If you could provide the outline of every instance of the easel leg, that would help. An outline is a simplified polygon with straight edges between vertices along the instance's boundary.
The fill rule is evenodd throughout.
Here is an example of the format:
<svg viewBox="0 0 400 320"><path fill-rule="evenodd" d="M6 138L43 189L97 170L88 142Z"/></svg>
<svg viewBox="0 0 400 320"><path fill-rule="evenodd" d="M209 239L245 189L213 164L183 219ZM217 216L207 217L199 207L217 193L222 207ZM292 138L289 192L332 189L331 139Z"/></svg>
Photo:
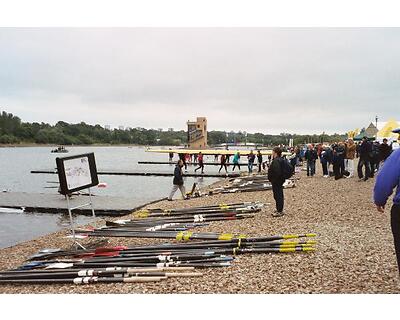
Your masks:
<svg viewBox="0 0 400 320"><path fill-rule="evenodd" d="M70 224L73 238L73 245L76 249L79 247L85 250L87 249L81 245L76 239L74 224L71 207L70 204L69 199L69 195L66 195L67 201L68 211L70 220Z"/></svg>

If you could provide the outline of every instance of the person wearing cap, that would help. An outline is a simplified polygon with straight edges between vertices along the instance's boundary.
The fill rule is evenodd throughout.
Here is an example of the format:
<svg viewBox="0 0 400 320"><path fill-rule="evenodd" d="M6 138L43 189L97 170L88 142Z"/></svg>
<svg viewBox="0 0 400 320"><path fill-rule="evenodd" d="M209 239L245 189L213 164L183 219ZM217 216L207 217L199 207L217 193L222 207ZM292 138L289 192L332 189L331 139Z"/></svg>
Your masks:
<svg viewBox="0 0 400 320"><path fill-rule="evenodd" d="M388 198L390 197L395 187L397 187L395 195L393 199L393 204L391 210L391 227L394 240L394 244L399 272L400 272L400 148L391 154L386 160L380 170L376 178L374 189L374 202L379 212L384 213Z"/></svg>

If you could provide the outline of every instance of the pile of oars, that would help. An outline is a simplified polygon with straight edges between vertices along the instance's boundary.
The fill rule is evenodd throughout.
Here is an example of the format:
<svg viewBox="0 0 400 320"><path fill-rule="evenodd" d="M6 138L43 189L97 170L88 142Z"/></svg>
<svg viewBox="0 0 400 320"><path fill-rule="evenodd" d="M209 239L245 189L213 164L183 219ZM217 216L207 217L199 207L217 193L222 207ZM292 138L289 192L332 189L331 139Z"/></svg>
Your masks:
<svg viewBox="0 0 400 320"><path fill-rule="evenodd" d="M203 275L198 272L193 272L195 267L181 267L147 268L132 268L108 267L106 268L88 269L70 268L66 269L22 270L13 270L0 272L0 284L42 284L69 283L78 285L82 284L101 283L133 283L156 282L170 278L181 277L198 277Z"/></svg>
<svg viewBox="0 0 400 320"><path fill-rule="evenodd" d="M250 218L254 217L255 213L260 211L263 206L263 203L253 202L246 203L224 204L210 206L186 208L180 209L174 209L170 210L156 209L141 210L134 213L134 219L130 220L126 220L106 221L106 227L101 228L101 230L112 230L113 232L138 230L145 231L184 231L198 226L202 226L204 222L234 220Z"/></svg>
<svg viewBox="0 0 400 320"><path fill-rule="evenodd" d="M301 252L307 252L314 251L315 241L308 239L315 237L315 234L293 234L277 236L259 237L246 237L242 236L234 237L226 234L218 240L184 243L168 243L152 245L127 247L103 247L94 249L64 250L43 250L31 257L30 262L14 270L0 272L0 283L66 283L85 284L97 282L141 282L158 281L171 277L192 277L199 276L202 274L193 272L193 268L224 267L230 266L236 255L243 254L251 254Z"/></svg>
<svg viewBox="0 0 400 320"><path fill-rule="evenodd" d="M209 191L209 195L224 193L250 192L259 191L272 190L272 185L269 181L267 175L257 175L255 176L247 176L235 179L228 184L224 186L215 188ZM284 184L284 188L290 188L295 187L294 179L287 179Z"/></svg>

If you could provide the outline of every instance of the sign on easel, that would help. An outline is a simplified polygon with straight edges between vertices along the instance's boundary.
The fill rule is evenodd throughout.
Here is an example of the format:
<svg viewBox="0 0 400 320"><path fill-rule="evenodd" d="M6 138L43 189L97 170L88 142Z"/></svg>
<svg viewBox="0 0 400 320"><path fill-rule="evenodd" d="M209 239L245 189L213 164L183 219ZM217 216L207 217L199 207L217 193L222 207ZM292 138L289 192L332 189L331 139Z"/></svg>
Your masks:
<svg viewBox="0 0 400 320"><path fill-rule="evenodd" d="M94 153L87 153L89 154L84 154L60 158L56 158L57 169L60 183L60 193L66 195L70 194L73 192L92 187L98 185L99 181L98 182L97 170L95 160Z"/></svg>
<svg viewBox="0 0 400 320"><path fill-rule="evenodd" d="M74 224L72 215L72 211L84 207L90 206L92 211L93 217L95 217L95 213L92 201L91 192L90 188L99 184L95 160L94 153L84 154L60 158L56 158L56 162L60 185L60 193L66 196L72 234L74 245L84 248L80 243L76 241ZM70 196L72 193L84 189L88 189L89 197L89 203L82 204L71 208L70 201Z"/></svg>

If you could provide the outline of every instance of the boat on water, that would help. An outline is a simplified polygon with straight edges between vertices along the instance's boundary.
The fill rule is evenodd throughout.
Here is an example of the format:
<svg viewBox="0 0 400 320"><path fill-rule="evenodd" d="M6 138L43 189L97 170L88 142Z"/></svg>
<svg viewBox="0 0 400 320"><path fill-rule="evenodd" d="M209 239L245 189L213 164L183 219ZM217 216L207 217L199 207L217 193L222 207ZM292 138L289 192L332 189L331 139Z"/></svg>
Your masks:
<svg viewBox="0 0 400 320"><path fill-rule="evenodd" d="M69 151L67 149L66 150L64 146L60 146L55 149L51 150L51 153L68 153Z"/></svg>

